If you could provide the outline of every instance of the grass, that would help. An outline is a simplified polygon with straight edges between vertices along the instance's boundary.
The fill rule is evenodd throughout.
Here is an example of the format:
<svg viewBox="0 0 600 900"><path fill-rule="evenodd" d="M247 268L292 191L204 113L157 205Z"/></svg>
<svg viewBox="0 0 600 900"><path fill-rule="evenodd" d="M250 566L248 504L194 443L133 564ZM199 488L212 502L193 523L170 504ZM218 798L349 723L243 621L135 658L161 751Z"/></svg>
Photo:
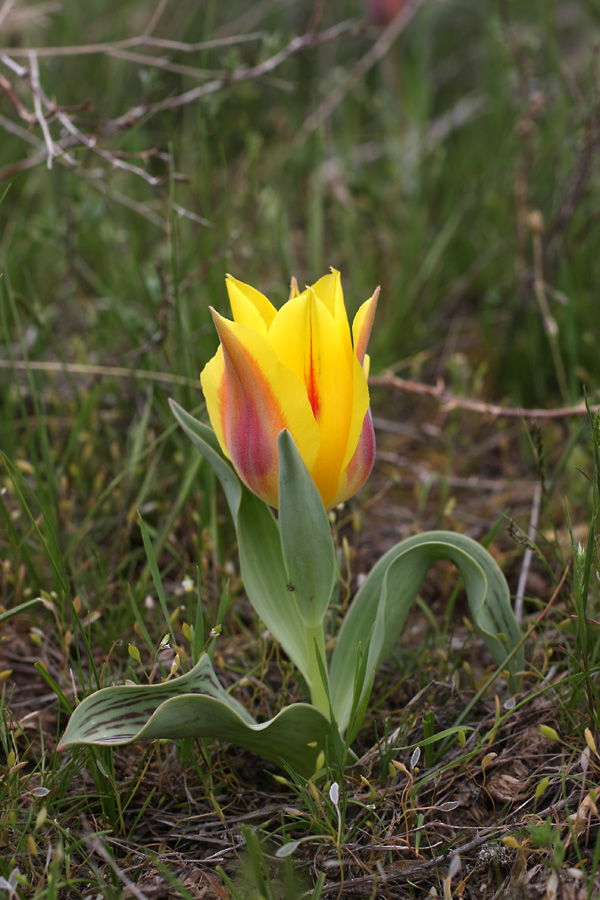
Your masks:
<svg viewBox="0 0 600 900"><path fill-rule="evenodd" d="M224 683L261 716L302 694L289 665L251 616L239 579L233 533L213 478L171 418L168 397L202 415L198 373L217 346L207 306L227 312L223 276L229 271L282 302L291 273L310 283L332 265L341 270L351 312L381 283L382 299L372 346L372 373L388 371L420 383L444 382L455 398L512 406L555 408L595 399L598 371L596 320L599 105L594 64L598 14L592 0L527 0L521 4L425 0L396 42L356 79L357 68L383 32L360 22L359 4L243 3L101 3L92 18L73 0L51 7L4 4L1 115L0 298L0 604L0 740L0 893L19 898L297 896L446 896L597 896L600 855L596 801L600 730L597 552L598 430L583 417L498 419L383 386L372 389L380 455L368 487L336 522L348 589L394 541L429 527L455 528L490 542L516 595L529 547L523 592L528 668L513 704L464 619L453 570L440 567L429 577L396 658L382 673L356 747L361 762L346 773L336 806L327 785L305 783L231 747L181 742L59 755L54 751L74 702L104 683L153 678L173 665L174 651L160 642L171 629L182 660L196 654L201 625ZM329 38L290 54L272 69L269 61L312 27ZM166 608L156 589L138 515L157 561ZM44 125L58 150L49 168L39 106L50 98ZM179 45L115 44L149 32ZM210 84L195 102L175 105L175 97ZM20 65L35 71L31 48L40 48L35 81L20 77ZM74 55L43 48L113 45ZM430 740L459 724L459 738Z"/></svg>

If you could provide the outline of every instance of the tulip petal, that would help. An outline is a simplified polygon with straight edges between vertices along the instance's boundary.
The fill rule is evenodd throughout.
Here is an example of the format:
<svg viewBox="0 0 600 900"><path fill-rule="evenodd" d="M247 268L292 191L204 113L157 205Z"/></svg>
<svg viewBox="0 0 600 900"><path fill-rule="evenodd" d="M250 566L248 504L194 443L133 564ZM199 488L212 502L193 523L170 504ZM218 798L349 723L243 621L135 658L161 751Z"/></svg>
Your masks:
<svg viewBox="0 0 600 900"><path fill-rule="evenodd" d="M362 433L366 413L369 407L369 392L366 374L357 358L353 356L353 371L352 404L347 440L342 462L341 471L345 470L350 463Z"/></svg>
<svg viewBox="0 0 600 900"><path fill-rule="evenodd" d="M312 289L319 298L325 305L333 317L339 331L349 363L351 365L352 347L348 319L341 282L340 272L332 268L330 274L324 276L312 285Z"/></svg>
<svg viewBox="0 0 600 900"><path fill-rule="evenodd" d="M341 503L357 492L367 479L371 471L375 457L375 437L370 409L366 412L358 443L349 464L342 473L337 493L332 502L331 507Z"/></svg>
<svg viewBox="0 0 600 900"><path fill-rule="evenodd" d="M216 354L206 365L200 376L202 387L211 424L224 454L229 458L231 458L226 444L223 414L226 404L225 368L222 348L220 345Z"/></svg>
<svg viewBox="0 0 600 900"><path fill-rule="evenodd" d="M371 416L369 410L369 395L367 382L370 360L366 350L376 310L380 288L377 288L372 297L359 308L353 323L353 339L355 351L354 362L354 396L353 411L341 478L335 502L340 502L355 493L367 478L372 467L375 453L375 440Z"/></svg>
<svg viewBox="0 0 600 900"><path fill-rule="evenodd" d="M269 342L278 354L279 359L303 381L321 436L321 450L311 474L327 507L337 490L351 422L353 406L353 378L341 337L332 315L310 287L297 297L287 302L277 314L269 331ZM362 410L361 423L368 405L368 398Z"/></svg>
<svg viewBox="0 0 600 900"><path fill-rule="evenodd" d="M375 315L380 289L378 286L371 298L361 305L354 319L352 328L354 349L356 355L361 365L365 362L366 351Z"/></svg>
<svg viewBox="0 0 600 900"><path fill-rule="evenodd" d="M278 469L277 436L282 429L289 430L309 470L314 464L319 452L319 433L303 383L295 373L280 363L276 353L266 339L247 324L233 323L212 311L222 347L223 375L220 379L220 364L212 360L203 371L201 378L210 418L219 439L241 478L252 491L272 506L278 506Z"/></svg>
<svg viewBox="0 0 600 900"><path fill-rule="evenodd" d="M277 311L265 295L249 285L243 283L228 275L226 281L234 321L239 324L248 324L258 333L265 337Z"/></svg>

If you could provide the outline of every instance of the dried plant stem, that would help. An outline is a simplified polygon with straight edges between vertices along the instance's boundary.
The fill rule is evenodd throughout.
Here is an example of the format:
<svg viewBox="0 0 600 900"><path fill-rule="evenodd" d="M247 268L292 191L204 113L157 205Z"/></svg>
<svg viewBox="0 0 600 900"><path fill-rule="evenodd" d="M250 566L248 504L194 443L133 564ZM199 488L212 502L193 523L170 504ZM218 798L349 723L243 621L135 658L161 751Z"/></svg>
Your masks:
<svg viewBox="0 0 600 900"><path fill-rule="evenodd" d="M145 33L126 40L71 47L12 48L10 53L0 51L0 63L27 86L30 92L33 112L22 104L9 80L0 74L0 88L10 99L18 117L25 120L28 126L36 123L42 131L42 141L27 132L23 135L16 124L4 116L0 117L0 126L37 148L31 155L0 169L0 181L45 162L50 169L55 159L86 179L90 178L89 171L82 162L68 150L83 148L113 168L142 179L174 213L204 227L211 227L211 223L201 215L178 204L164 188L165 183L186 179L183 175L172 172L161 178L147 172L144 167L127 162L117 153L103 145L103 139L132 128L143 118L200 101L209 95L240 83L264 77L301 52L335 41L344 35L360 32L364 26L355 20L346 20L320 32L312 32L296 37L275 54L253 66L242 66L231 72L212 72L188 66L182 67L154 55L135 53L128 60L138 65L156 66L182 72L204 82L180 94L170 95L154 103L145 103L131 108L116 118L95 124L93 132L88 133L76 123L72 109L50 100L42 88L39 67L39 58L72 55L103 54L109 56L124 54L135 48L190 53L209 48L228 46L261 39L263 35L259 33L228 37L195 44L155 38L151 34L166 6L165 0L159 0ZM0 7L0 20L9 15L12 3L8 0ZM62 133L55 138L52 134L54 121L60 125ZM122 194L114 199L135 208ZM20 56L28 59L29 69L16 61ZM150 218L158 225L157 216Z"/></svg>
<svg viewBox="0 0 600 900"><path fill-rule="evenodd" d="M228 75L217 78L183 93L171 96L152 104L143 104L132 108L124 114L108 123L105 128L106 133L125 128L129 128L139 120L160 111L176 109L194 102L208 95L240 83L260 78L275 70L286 61L300 52L312 48L334 41L344 34L357 30L357 23L353 20L347 20L321 32L303 35L294 39L280 51L255 66L240 68Z"/></svg>
<svg viewBox="0 0 600 900"><path fill-rule="evenodd" d="M444 411L459 409L469 411L496 418L545 419L555 420L588 415L588 408L583 402L579 405L553 409L532 408L534 409L502 407L498 405L456 396L445 387L441 382L434 386L411 381L400 378L391 374L382 376L370 377L369 382L370 386L385 387L404 392L428 396L440 403ZM600 410L600 406L589 406L589 410L593 413Z"/></svg>
<svg viewBox="0 0 600 900"><path fill-rule="evenodd" d="M57 152L48 127L42 107L41 96L42 96L37 55L32 51L29 56L30 64L30 77L33 94L34 111L42 132L47 149L47 168L51 170L53 159Z"/></svg>
<svg viewBox="0 0 600 900"><path fill-rule="evenodd" d="M124 39L120 41L69 46L62 46L27 48L11 48L11 54L15 57L26 57L33 51L39 57L79 56L103 54L110 54L119 50L126 50L130 48L147 47L191 54L206 50L233 46L262 39L263 33L258 32L249 34L232 36L195 43L189 43L166 39L153 38L146 34Z"/></svg>
<svg viewBox="0 0 600 900"><path fill-rule="evenodd" d="M523 608L524 596L534 551L530 546L525 549L516 595L514 611L517 622L521 625L523 621ZM530 543L534 542L538 525L541 505L542 489L542 485L538 482L535 486L532 503L530 521L527 536Z"/></svg>
<svg viewBox="0 0 600 900"><path fill-rule="evenodd" d="M66 363L50 361L46 362L17 360L13 361L0 359L0 369L15 369L19 371L43 371L57 373L61 372L91 376L122 378L137 378L142 380L160 382L167 384L176 384L201 389L199 380L171 374L141 369L132 369L123 367Z"/></svg>
<svg viewBox="0 0 600 900"><path fill-rule="evenodd" d="M11 10L14 5L14 0L6 0L0 9L0 29L7 18Z"/></svg>
<svg viewBox="0 0 600 900"><path fill-rule="evenodd" d="M533 211L530 215L530 224L532 235L534 262L534 293L539 306L553 361L556 377L563 402L568 403L569 394L566 374L560 351L558 340L558 327L556 321L552 315L547 301L543 270L543 253L542 236L543 224L541 214Z"/></svg>
<svg viewBox="0 0 600 900"><path fill-rule="evenodd" d="M388 374L369 378L369 386L374 387L383 387L404 392L431 397L441 404L444 410L461 409L494 418L510 418L558 420L588 415L588 408L584 403L574 406L553 409L531 408L511 408L455 396L441 383L435 386L407 380ZM0 370L7 369L61 372L94 376L141 379L200 388L199 381L181 376L143 369L98 365L92 365L73 363L12 360L0 359ZM589 410L592 414L600 410L600 405L590 405Z"/></svg>

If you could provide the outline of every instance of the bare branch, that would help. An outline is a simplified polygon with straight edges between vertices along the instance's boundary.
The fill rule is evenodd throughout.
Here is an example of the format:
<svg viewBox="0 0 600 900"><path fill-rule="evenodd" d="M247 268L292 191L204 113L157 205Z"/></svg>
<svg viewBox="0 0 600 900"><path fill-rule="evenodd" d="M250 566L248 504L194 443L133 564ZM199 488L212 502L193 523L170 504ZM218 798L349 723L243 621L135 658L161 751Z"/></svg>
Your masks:
<svg viewBox="0 0 600 900"><path fill-rule="evenodd" d="M588 409L584 403L575 406L552 409L532 408L510 408L456 396L441 383L434 386L402 379L390 374L382 376L369 377L369 386L385 387L404 392L430 397L438 402L445 411L460 409L477 413L494 418L511 418L555 420L588 415ZM600 410L600 406L590 406L589 411L593 413Z"/></svg>
<svg viewBox="0 0 600 900"><path fill-rule="evenodd" d="M74 124L70 115L50 101L41 87L36 54L31 51L31 73L5 53L0 53L0 61L26 82L32 91L36 121L41 125L45 143L45 151L39 150L34 156L14 164L0 171L0 180L37 165L45 159L50 169L53 158L61 156L61 160L74 167L80 168L77 159L63 153L67 147L82 146L102 159L112 167L139 177L157 191L159 195L176 214L205 227L211 227L211 223L196 213L183 207L172 199L161 187L169 177L159 178L148 173L141 167L127 162L119 155L98 146L96 138L87 135ZM49 115L54 116L68 133L70 137L54 143L49 131L46 118L43 111L44 106ZM185 177L171 172L171 180L183 179ZM156 217L145 216L156 224ZM123 203L125 197L121 194L118 199ZM133 201L127 204L133 208Z"/></svg>
<svg viewBox="0 0 600 900"><path fill-rule="evenodd" d="M36 147L40 144L39 140L28 131L1 113L0 114L0 126L6 131L18 137L22 140ZM0 77L0 87L4 87L2 77Z"/></svg>
<svg viewBox="0 0 600 900"><path fill-rule="evenodd" d="M280 51L262 62L252 67L242 67L231 73L194 88L181 94L166 98L156 103L139 105L130 109L124 114L106 125L104 133L130 127L142 118L167 109L175 109L189 104L218 91L246 81L260 78L276 69L293 56L306 49L313 48L338 39L342 34L355 32L363 27L354 20L347 20L317 34L306 34L294 39Z"/></svg>
<svg viewBox="0 0 600 900"><path fill-rule="evenodd" d="M34 107L36 118L41 128L44 139L47 149L47 168L51 170L53 158L57 154L42 108L41 98L42 94L40 83L38 62L35 52L30 52L30 77L33 96Z"/></svg>
<svg viewBox="0 0 600 900"><path fill-rule="evenodd" d="M128 62L134 63L142 66L156 68L174 73L183 75L200 80L205 79L219 77L223 77L224 72L211 70L206 70L195 67L174 63L167 57L162 57L150 56L143 53L138 53L126 50L116 49L112 51L107 51L107 55Z"/></svg>
<svg viewBox="0 0 600 900"><path fill-rule="evenodd" d="M0 27L1 29L5 21L8 17L14 4L14 0L6 0L0 9Z"/></svg>
<svg viewBox="0 0 600 900"><path fill-rule="evenodd" d="M159 0L158 4L145 30L144 34L148 36L152 34L156 27L169 1L170 0Z"/></svg>
<svg viewBox="0 0 600 900"><path fill-rule="evenodd" d="M14 360L6 360L0 359L0 369L15 369L19 371L29 371L64 372L89 376L121 378L136 378L144 380L168 384L174 384L200 388L200 381L182 376L142 369L131 369L124 367L79 364L50 361L46 362Z"/></svg>
<svg viewBox="0 0 600 900"><path fill-rule="evenodd" d="M8 53L0 51L0 63L27 86L31 94L33 112L24 106L9 80L0 75L0 86L10 98L19 117L40 129L43 141L1 116L0 125L35 148L30 156L16 161L0 170L0 181L45 162L50 169L55 159L69 166L98 189L98 180L70 151L81 148L98 157L109 167L143 180L176 215L208 228L211 224L207 219L175 202L164 188L165 183L185 179L182 174L170 172L162 176L150 173L142 166L126 160L123 155L102 145L102 139L131 128L142 118L190 104L222 89L268 75L298 53L333 41L346 34L359 33L365 27L359 22L346 20L318 33L311 32L295 38L275 54L253 66L242 66L231 72L211 71L174 62L167 56L154 53L189 53L261 40L262 34L231 35L198 43L188 43L153 37L152 32L166 8L168 0L158 0L145 33L121 41L67 47L15 48ZM50 100L42 87L39 64L41 57L86 55L99 54L119 57L130 63L158 68L198 79L203 83L181 94L134 107L115 119L95 124L93 132L77 121L73 109ZM162 229L168 224L158 214L110 186L105 192L117 201L139 212L146 208L145 217ZM5 19L11 10L11 0L5 0L0 15ZM55 120L63 133L55 137L51 126ZM157 152L150 150L140 155L144 161ZM29 59L29 70L17 60L22 57ZM163 160L169 164L170 158L164 154Z"/></svg>
<svg viewBox="0 0 600 900"><path fill-rule="evenodd" d="M153 38L147 35L143 35L112 42L83 45L27 48L11 48L11 55L15 57L28 57L30 52L35 52L38 57L78 56L110 53L115 50L124 50L144 46L184 53L191 53L224 47L234 46L245 43L257 41L263 38L263 33L254 33L245 35L232 36L195 43L188 43L166 39Z"/></svg>

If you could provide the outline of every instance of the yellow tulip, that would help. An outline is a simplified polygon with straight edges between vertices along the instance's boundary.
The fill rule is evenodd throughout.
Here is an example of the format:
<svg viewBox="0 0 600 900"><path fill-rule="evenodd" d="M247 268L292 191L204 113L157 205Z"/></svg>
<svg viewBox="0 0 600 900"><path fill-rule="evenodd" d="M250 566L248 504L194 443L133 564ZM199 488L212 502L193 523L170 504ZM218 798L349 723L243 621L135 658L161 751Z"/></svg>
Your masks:
<svg viewBox="0 0 600 900"><path fill-rule="evenodd" d="M339 272L334 270L300 294L294 280L290 298L278 311L262 293L228 275L227 286L234 321L230 321L211 309L221 345L200 376L210 420L222 449L245 484L269 505L278 508L278 468L277 435L284 429L289 430L327 508L331 508L354 494L369 476L375 453L375 441L369 406L367 347L380 288L360 307L354 319L351 338Z"/></svg>

